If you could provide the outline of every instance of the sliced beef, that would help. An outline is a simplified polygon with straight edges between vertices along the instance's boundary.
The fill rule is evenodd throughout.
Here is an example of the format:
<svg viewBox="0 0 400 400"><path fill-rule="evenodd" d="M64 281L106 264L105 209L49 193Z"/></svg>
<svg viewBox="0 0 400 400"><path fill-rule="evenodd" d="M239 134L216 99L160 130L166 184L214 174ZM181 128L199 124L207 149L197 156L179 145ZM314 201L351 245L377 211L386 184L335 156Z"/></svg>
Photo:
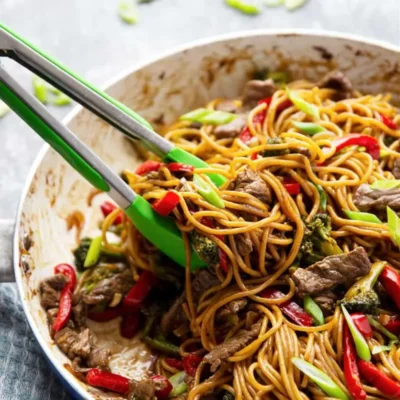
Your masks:
<svg viewBox="0 0 400 400"><path fill-rule="evenodd" d="M82 298L84 303L92 305L103 303L111 301L115 293L120 293L123 295L127 293L132 287L134 283L132 275L130 269L125 266L121 268L121 272L118 272L112 276L108 278L102 280L87 294L83 294Z"/></svg>
<svg viewBox="0 0 400 400"><path fill-rule="evenodd" d="M298 296L303 297L306 295L319 295L328 291L338 285L343 285L347 287L351 286L357 278L365 275L370 271L371 265L366 251L362 247L358 247L347 254L342 254L329 256L305 269L299 268L292 274L292 278L296 285Z"/></svg>
<svg viewBox="0 0 400 400"><path fill-rule="evenodd" d="M400 188L396 188L388 190L377 190L371 189L368 184L361 184L357 189L353 197L354 203L360 211L366 212L371 211L385 211L388 206L396 211L400 210Z"/></svg>
<svg viewBox="0 0 400 400"><path fill-rule="evenodd" d="M396 158L394 162L393 169L392 168L392 173L396 179L400 179L400 158Z"/></svg>
<svg viewBox="0 0 400 400"><path fill-rule="evenodd" d="M224 320L230 316L232 315L236 315L237 314L247 306L247 300L246 298L243 298L239 299L233 300L218 310L215 317L217 321Z"/></svg>
<svg viewBox="0 0 400 400"><path fill-rule="evenodd" d="M249 194L255 197L261 201L265 203L270 203L272 198L271 192L266 183L262 179L257 172L254 171L249 168L238 174L238 175L234 181L230 185L230 189L240 192L244 192Z"/></svg>
<svg viewBox="0 0 400 400"><path fill-rule="evenodd" d="M80 328L84 327L86 322L86 306L82 299L82 295L80 292L79 294L74 296L73 299L72 315L72 319L77 327Z"/></svg>
<svg viewBox="0 0 400 400"><path fill-rule="evenodd" d="M129 400L152 400L154 396L157 389L163 389L161 388L157 388L156 390L156 385L153 380L149 379L144 379L139 382L131 382L131 390L129 394Z"/></svg>
<svg viewBox="0 0 400 400"><path fill-rule="evenodd" d="M88 367L93 368L107 369L109 360L111 354L109 349L103 348L101 348L93 346L90 353L88 358L87 359L87 363Z"/></svg>
<svg viewBox="0 0 400 400"><path fill-rule="evenodd" d="M317 82L317 86L321 88L329 88L333 89L337 91L336 99L339 100L350 98L354 96L353 86L348 78L341 72L337 70L334 70L325 75L321 80Z"/></svg>
<svg viewBox="0 0 400 400"><path fill-rule="evenodd" d="M162 316L161 325L162 331L167 334L171 332L186 322L187 322L187 318L181 306L186 302L186 295L184 291L176 300L167 312ZM216 275L208 270L205 269L200 271L196 277L192 281L192 292L193 302L197 303L203 293L212 287L216 286L220 283Z"/></svg>
<svg viewBox="0 0 400 400"><path fill-rule="evenodd" d="M332 314L336 306L336 304L339 299L339 295L336 293L332 291L328 291L328 292L320 294L320 295L313 298L313 299L319 306L323 312L325 316L333 315Z"/></svg>
<svg viewBox="0 0 400 400"><path fill-rule="evenodd" d="M214 130L213 133L216 137L217 139L230 138L234 138L238 137L241 133L247 122L247 117L244 115L239 115L229 123L217 126Z"/></svg>
<svg viewBox="0 0 400 400"><path fill-rule="evenodd" d="M260 332L262 321L260 320L251 326L249 330L240 330L236 335L229 339L225 342L218 345L211 350L204 358L207 363L211 364L211 371L215 372L222 362L237 352L245 347L250 343L257 338Z"/></svg>
<svg viewBox="0 0 400 400"><path fill-rule="evenodd" d="M40 295L40 302L42 307L46 310L53 308L58 307L59 303L60 294L68 280L66 276L62 274L57 274L41 282L39 287Z"/></svg>
<svg viewBox="0 0 400 400"><path fill-rule="evenodd" d="M244 257L251 253L253 250L253 246L249 233L243 233L245 234L241 234L235 235L235 240L237 248L241 256Z"/></svg>
<svg viewBox="0 0 400 400"><path fill-rule="evenodd" d="M230 100L224 100L220 102L219 102L216 107L216 110L226 112L232 113L236 113L237 112L239 108L235 102L236 101Z"/></svg>
<svg viewBox="0 0 400 400"><path fill-rule="evenodd" d="M277 89L276 85L272 79L268 79L266 80L252 80L248 81L245 87L243 92L242 99L243 108L247 109L255 107L257 105L258 101L272 96Z"/></svg>

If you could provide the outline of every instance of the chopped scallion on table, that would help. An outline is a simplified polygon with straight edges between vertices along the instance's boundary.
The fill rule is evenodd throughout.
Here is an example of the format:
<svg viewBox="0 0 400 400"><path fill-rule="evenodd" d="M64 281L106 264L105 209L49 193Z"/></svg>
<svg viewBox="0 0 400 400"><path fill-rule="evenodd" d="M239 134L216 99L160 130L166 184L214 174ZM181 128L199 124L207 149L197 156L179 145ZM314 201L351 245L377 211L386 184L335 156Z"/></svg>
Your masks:
<svg viewBox="0 0 400 400"><path fill-rule="evenodd" d="M242 0L225 0L227 5L231 7L236 9L241 12L248 15L256 15L260 13L261 11L256 5L249 3L246 2Z"/></svg>
<svg viewBox="0 0 400 400"><path fill-rule="evenodd" d="M136 0L120 0L118 6L118 14L122 21L123 21L128 24L135 24L138 20L138 13L136 5Z"/></svg>

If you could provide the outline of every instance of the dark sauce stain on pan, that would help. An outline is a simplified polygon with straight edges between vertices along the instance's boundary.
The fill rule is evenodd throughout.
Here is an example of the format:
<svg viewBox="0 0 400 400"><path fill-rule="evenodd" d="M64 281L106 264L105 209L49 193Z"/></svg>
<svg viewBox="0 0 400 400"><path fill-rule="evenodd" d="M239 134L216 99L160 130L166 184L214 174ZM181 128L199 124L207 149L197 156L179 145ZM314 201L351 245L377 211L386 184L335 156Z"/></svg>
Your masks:
<svg viewBox="0 0 400 400"><path fill-rule="evenodd" d="M333 58L333 54L324 47L322 46L313 46L313 49L320 53L321 58L322 58L325 60L329 61Z"/></svg>

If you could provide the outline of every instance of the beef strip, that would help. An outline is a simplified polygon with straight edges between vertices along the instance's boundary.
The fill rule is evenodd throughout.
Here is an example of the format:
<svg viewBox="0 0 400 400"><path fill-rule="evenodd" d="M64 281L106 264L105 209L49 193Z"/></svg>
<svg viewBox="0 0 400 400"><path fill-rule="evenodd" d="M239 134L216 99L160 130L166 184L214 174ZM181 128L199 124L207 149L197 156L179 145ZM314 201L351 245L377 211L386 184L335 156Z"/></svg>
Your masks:
<svg viewBox="0 0 400 400"><path fill-rule="evenodd" d="M400 158L396 158L394 162L393 169L392 168L392 173L396 179L400 179Z"/></svg>
<svg viewBox="0 0 400 400"><path fill-rule="evenodd" d="M302 299L306 294L314 295L318 295L326 292L338 285L344 285L349 288L358 277L365 276L370 270L371 264L365 250L361 247L358 247L350 252L326 257L322 260L304 269L299 267L291 276L296 285L298 294Z"/></svg>
<svg viewBox="0 0 400 400"><path fill-rule="evenodd" d="M340 71L335 70L326 74L322 79L317 82L317 86L321 88L329 88L333 89L337 91L336 99L339 100L346 99L354 96L353 86L348 78Z"/></svg>
<svg viewBox="0 0 400 400"><path fill-rule="evenodd" d="M229 316L237 314L246 307L247 303L247 299L246 298L242 298L240 299L233 300L221 308L220 308L216 314L216 320L219 321L223 320L229 317Z"/></svg>
<svg viewBox="0 0 400 400"><path fill-rule="evenodd" d="M93 346L86 362L87 362L88 367L93 368L107 369L109 360L111 354L109 349L96 347L97 346Z"/></svg>
<svg viewBox="0 0 400 400"><path fill-rule="evenodd" d="M253 250L252 240L251 239L249 233L243 233L245 234L241 234L235 235L235 239L236 245L240 255L244 257L251 253Z"/></svg>
<svg viewBox="0 0 400 400"><path fill-rule="evenodd" d="M312 299L319 305L325 316L333 315L332 314L335 308L336 304L339 299L339 294L332 291L328 291L328 292L320 294Z"/></svg>
<svg viewBox="0 0 400 400"><path fill-rule="evenodd" d="M78 293L78 294L73 296L72 318L72 319L77 327L80 328L85 327L86 319L86 306L82 299L82 293Z"/></svg>
<svg viewBox="0 0 400 400"><path fill-rule="evenodd" d="M247 193L255 197L261 201L265 203L270 203L272 198L271 192L266 183L262 179L257 172L254 171L247 167L243 172L239 173L235 180L230 184L229 188L234 191L243 192Z"/></svg>
<svg viewBox="0 0 400 400"><path fill-rule="evenodd" d="M207 363L211 364L211 371L215 372L222 362L234 354L248 345L252 341L257 338L260 332L262 321L260 320L251 326L249 330L241 330L235 335L229 339L225 342L218 345L211 350L204 358Z"/></svg>
<svg viewBox="0 0 400 400"><path fill-rule="evenodd" d="M243 93L242 98L242 105L244 109L250 109L256 106L258 101L272 96L277 89L276 85L272 79L265 80L251 80L246 83Z"/></svg>
<svg viewBox="0 0 400 400"><path fill-rule="evenodd" d="M186 300L185 290L175 301L166 313L162 316L161 325L162 330L166 335L186 322L188 321L182 307ZM193 302L197 303L203 293L210 288L219 284L220 282L214 273L205 269L200 271L192 281L192 292Z"/></svg>
<svg viewBox="0 0 400 400"><path fill-rule="evenodd" d="M102 280L88 293L83 294L82 299L84 303L92 305L103 303L111 301L115 293L120 293L123 295L127 293L132 287L134 283L132 275L130 269L125 266L121 266L121 271L110 277Z"/></svg>
<svg viewBox="0 0 400 400"><path fill-rule="evenodd" d="M149 379L144 379L138 382L131 382L130 387L131 385L131 390L129 394L129 400L153 400L154 396L157 389L159 390L163 388L156 388L156 384L153 380Z"/></svg>
<svg viewBox="0 0 400 400"><path fill-rule="evenodd" d="M60 294L68 280L66 276L62 274L57 274L44 280L40 283L39 289L40 293L40 302L42 307L46 310L53 308L58 307L59 303Z"/></svg>
<svg viewBox="0 0 400 400"><path fill-rule="evenodd" d="M354 194L353 199L354 203L360 211L366 212L371 211L385 211L388 206L396 211L400 211L400 188L396 188L388 190L377 190L371 189L368 184L363 184L359 186Z"/></svg>
<svg viewBox="0 0 400 400"><path fill-rule="evenodd" d="M217 139L229 138L233 138L238 137L241 133L247 122L247 117L244 115L239 115L229 123L217 126L214 130L213 133Z"/></svg>

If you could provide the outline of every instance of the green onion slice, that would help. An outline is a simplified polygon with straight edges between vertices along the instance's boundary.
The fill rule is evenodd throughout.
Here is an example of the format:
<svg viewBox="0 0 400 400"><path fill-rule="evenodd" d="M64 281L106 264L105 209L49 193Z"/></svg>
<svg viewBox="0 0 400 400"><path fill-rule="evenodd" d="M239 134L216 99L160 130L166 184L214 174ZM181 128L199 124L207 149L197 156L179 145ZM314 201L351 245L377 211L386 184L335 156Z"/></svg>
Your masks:
<svg viewBox="0 0 400 400"><path fill-rule="evenodd" d="M387 213L388 227L392 237L392 239L397 246L400 246L400 219L394 211L389 207L387 207Z"/></svg>
<svg viewBox="0 0 400 400"><path fill-rule="evenodd" d="M376 215L370 213L364 212L359 212L347 210L343 210L349 219L354 220L379 224L383 223L382 222Z"/></svg>
<svg viewBox="0 0 400 400"><path fill-rule="evenodd" d="M236 115L232 113L220 111L216 111L203 108L199 108L192 111L181 116L179 120L184 120L188 121L204 123L205 124L220 125L228 123L235 119Z"/></svg>
<svg viewBox="0 0 400 400"><path fill-rule="evenodd" d="M304 299L304 308L307 313L311 315L314 321L315 325L319 326L325 324L325 321L323 313L321 309L315 301L308 295L306 295Z"/></svg>
<svg viewBox="0 0 400 400"><path fill-rule="evenodd" d="M10 109L4 102L0 100L0 118L4 117L10 110Z"/></svg>
<svg viewBox="0 0 400 400"><path fill-rule="evenodd" d="M330 397L345 400L349 399L347 395L343 391L328 375L313 365L300 358L296 357L292 357L291 362L302 372L307 376Z"/></svg>
<svg viewBox="0 0 400 400"><path fill-rule="evenodd" d="M51 100L51 103L57 106L63 106L68 105L71 103L71 99L66 95L64 93L60 92L55 98Z"/></svg>
<svg viewBox="0 0 400 400"><path fill-rule="evenodd" d="M325 211L326 211L327 203L327 195L325 191L322 186L313 182L310 182L317 188L320 198L320 205L322 210Z"/></svg>
<svg viewBox="0 0 400 400"><path fill-rule="evenodd" d="M118 6L118 14L122 21L123 20L125 23L130 24L135 24L138 20L138 13L136 5L135 0L120 0Z"/></svg>
<svg viewBox="0 0 400 400"><path fill-rule="evenodd" d="M311 116L316 119L320 119L320 116L319 109L316 105L309 103L302 98L298 93L294 91L290 91L289 88L286 88L286 92L288 97L294 104L298 109L306 114Z"/></svg>
<svg viewBox="0 0 400 400"><path fill-rule="evenodd" d="M47 95L47 89L46 84L44 80L37 76L34 76L32 80L33 89L35 97L43 104L47 104L48 100Z"/></svg>
<svg viewBox="0 0 400 400"><path fill-rule="evenodd" d="M350 315L346 309L343 304L341 306L342 312L345 318L355 344L357 354L362 360L367 361L371 361L371 353L368 344L363 336L357 328L352 319Z"/></svg>
<svg viewBox="0 0 400 400"><path fill-rule="evenodd" d="M101 236L94 238L90 244L84 263L84 267L87 268L96 265L99 259L101 251L102 240L102 236Z"/></svg>
<svg viewBox="0 0 400 400"><path fill-rule="evenodd" d="M378 180L374 182L374 183L370 185L370 188L376 190L387 190L394 189L400 187L400 180L388 180L384 179L382 180Z"/></svg>
<svg viewBox="0 0 400 400"><path fill-rule="evenodd" d="M292 121L292 124L302 132L311 136L318 133L326 131L326 129L321 126L317 124L308 122Z"/></svg>
<svg viewBox="0 0 400 400"><path fill-rule="evenodd" d="M241 0L226 0L226 4L231 7L245 14L250 15L256 15L260 13L261 11L258 7L252 4L247 3Z"/></svg>
<svg viewBox="0 0 400 400"><path fill-rule="evenodd" d="M399 341L396 335L391 332L387 329L381 324L372 317L373 316L367 315L368 322L369 322L372 327L387 337L392 341L394 342L398 342Z"/></svg>
<svg viewBox="0 0 400 400"><path fill-rule="evenodd" d="M306 2L308 0L285 0L285 4L286 8L290 11L292 11L303 6Z"/></svg>
<svg viewBox="0 0 400 400"><path fill-rule="evenodd" d="M174 397L182 394L186 392L188 388L186 382L185 384L185 379L186 375L185 371L180 371L174 375L169 378L169 380L173 388L169 395L169 397Z"/></svg>
<svg viewBox="0 0 400 400"><path fill-rule="evenodd" d="M285 0L263 0L263 4L268 7L275 7L283 5L285 2Z"/></svg>
<svg viewBox="0 0 400 400"><path fill-rule="evenodd" d="M398 341L399 340L393 340L389 342L389 345L382 345L374 346L372 349L372 354L375 355L385 351L390 351L393 347Z"/></svg>
<svg viewBox="0 0 400 400"><path fill-rule="evenodd" d="M221 208L225 208L225 205L223 200L222 199L214 189L210 183L206 182L203 178L196 174L194 174L193 177L193 182L195 186L198 193L207 201L216 207Z"/></svg>

